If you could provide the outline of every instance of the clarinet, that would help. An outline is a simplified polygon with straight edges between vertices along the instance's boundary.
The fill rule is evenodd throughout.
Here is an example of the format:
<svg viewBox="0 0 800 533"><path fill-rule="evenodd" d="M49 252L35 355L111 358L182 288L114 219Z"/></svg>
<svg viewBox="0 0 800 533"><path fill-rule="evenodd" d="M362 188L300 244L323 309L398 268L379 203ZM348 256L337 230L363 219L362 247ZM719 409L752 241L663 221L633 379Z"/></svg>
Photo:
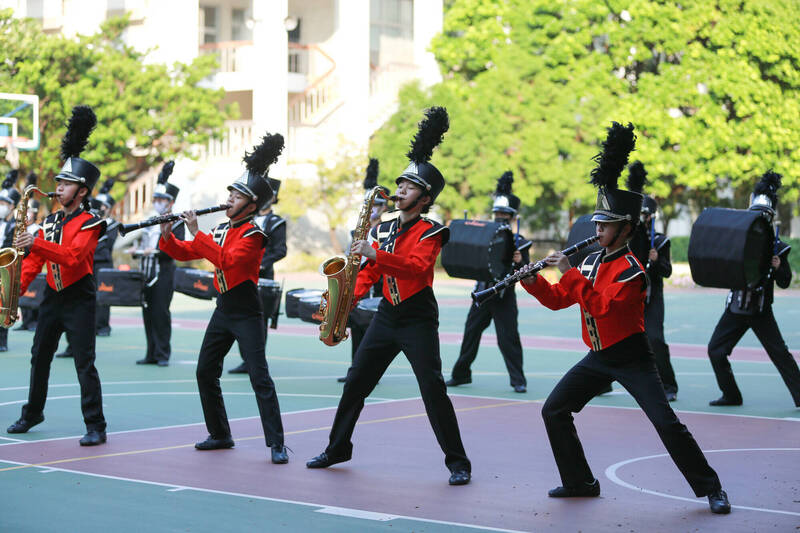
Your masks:
<svg viewBox="0 0 800 533"><path fill-rule="evenodd" d="M544 260L539 260L530 270L521 270L507 276L495 285L482 291L476 291L471 293L472 298L475 305L479 306L497 294L521 280L537 273L548 265ZM562 254L569 256L583 249L598 240L598 236L592 236L569 247L561 251Z"/></svg>
<svg viewBox="0 0 800 533"><path fill-rule="evenodd" d="M119 233L124 236L131 231L142 228L178 220L181 218L182 214L166 214L168 215L155 216L137 223L122 225L119 228ZM228 204L220 204L220 205L197 210L195 212L197 216L226 210L231 206Z"/></svg>

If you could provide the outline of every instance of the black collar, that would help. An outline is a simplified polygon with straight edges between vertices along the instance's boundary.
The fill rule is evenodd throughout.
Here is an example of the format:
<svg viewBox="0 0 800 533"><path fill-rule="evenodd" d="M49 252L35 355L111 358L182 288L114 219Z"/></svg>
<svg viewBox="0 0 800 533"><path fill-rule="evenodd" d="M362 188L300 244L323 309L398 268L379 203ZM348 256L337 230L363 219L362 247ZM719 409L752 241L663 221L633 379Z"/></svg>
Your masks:
<svg viewBox="0 0 800 533"><path fill-rule="evenodd" d="M229 221L231 229L232 228L237 228L250 221L254 218L254 214L251 214L247 216L234 222L235 221Z"/></svg>
<svg viewBox="0 0 800 533"><path fill-rule="evenodd" d="M421 216L419 214L418 216L411 220L405 223L400 222L399 218L398 217L399 229L403 231L407 231L408 230L420 220L421 220Z"/></svg>
<svg viewBox="0 0 800 533"><path fill-rule="evenodd" d="M79 207L69 215L66 215L64 211L62 209L60 212L64 218L62 219L62 223L65 224L74 218L84 212L82 207Z"/></svg>
<svg viewBox="0 0 800 533"><path fill-rule="evenodd" d="M629 244L628 246L627 242L624 246L613 252L608 255L604 249L601 255L602 259L602 262L607 263L605 262L610 262L620 257L621 257L630 252Z"/></svg>

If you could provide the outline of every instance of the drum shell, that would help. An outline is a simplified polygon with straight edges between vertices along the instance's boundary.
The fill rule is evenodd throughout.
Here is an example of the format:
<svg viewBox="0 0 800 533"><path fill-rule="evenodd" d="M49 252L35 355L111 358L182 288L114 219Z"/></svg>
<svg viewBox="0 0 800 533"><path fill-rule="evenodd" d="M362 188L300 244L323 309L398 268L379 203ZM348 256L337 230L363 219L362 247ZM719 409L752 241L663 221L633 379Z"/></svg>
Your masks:
<svg viewBox="0 0 800 533"><path fill-rule="evenodd" d="M45 288L47 284L45 273L39 273L30 284L24 294L20 295L19 302L18 301L19 307L30 308L37 308L40 306L44 299Z"/></svg>
<svg viewBox="0 0 800 533"><path fill-rule="evenodd" d="M502 279L510 272L513 253L515 249L513 233L507 224L495 222L459 219L451 221L449 225L450 233L449 241L443 248L441 253L442 265L447 273L452 277L480 281L490 281Z"/></svg>
<svg viewBox="0 0 800 533"><path fill-rule="evenodd" d="M591 221L592 215L588 214L577 218L573 224L570 230L565 248L569 247L590 237L596 235L596 223ZM580 265L589 254L599 251L602 247L596 242L569 256L569 260L570 266L574 267Z"/></svg>
<svg viewBox="0 0 800 533"><path fill-rule="evenodd" d="M351 323L362 328L368 327L372 319L375 315L382 297L374 297L370 298L365 298L359 301L357 305L351 313L349 320Z"/></svg>
<svg viewBox="0 0 800 533"><path fill-rule="evenodd" d="M258 284L258 291L261 302L264 315L267 319L278 314L282 295L282 289L280 284L274 280L265 278L260 278Z"/></svg>
<svg viewBox="0 0 800 533"><path fill-rule="evenodd" d="M293 289L286 292L285 303L285 313L288 318L300 318L299 311L299 300L304 297L312 296L316 296L318 300L321 299L323 291L318 289L314 289L296 288L298 289Z"/></svg>
<svg viewBox="0 0 800 533"><path fill-rule="evenodd" d="M706 208L693 224L688 249L688 258L693 280L700 286L731 289L742 289L756 286L767 274L774 246L774 236L770 222L762 212L754 210L742 210L722 208Z"/></svg>
<svg viewBox="0 0 800 533"><path fill-rule="evenodd" d="M203 270L182 267L178 267L175 271L174 283L176 291L194 298L210 300L217 296L218 292L214 286L214 274L210 272Z"/></svg>
<svg viewBox="0 0 800 533"><path fill-rule="evenodd" d="M136 270L123 271L112 268L101 268L96 272L97 277L96 282L97 288L96 295L98 305L138 307L142 305L144 279L143 272Z"/></svg>
<svg viewBox="0 0 800 533"><path fill-rule="evenodd" d="M322 321L319 312L320 303L322 298L322 291L319 291L319 295L309 295L299 298L298 303L298 317L303 321L316 324L320 324Z"/></svg>

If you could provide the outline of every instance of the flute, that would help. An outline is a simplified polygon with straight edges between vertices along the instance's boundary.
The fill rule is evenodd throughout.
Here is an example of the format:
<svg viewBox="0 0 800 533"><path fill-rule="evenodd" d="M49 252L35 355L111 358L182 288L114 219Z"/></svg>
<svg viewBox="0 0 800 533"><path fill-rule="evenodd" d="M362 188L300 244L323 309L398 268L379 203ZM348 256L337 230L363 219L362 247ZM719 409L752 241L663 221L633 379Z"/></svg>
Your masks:
<svg viewBox="0 0 800 533"><path fill-rule="evenodd" d="M134 230L142 228L178 220L181 218L181 214L167 214L165 215L155 216L140 222L131 224L121 225L119 229L119 233L124 236L127 233ZM226 210L231 206L228 204L220 204L220 205L197 210L195 212L197 216L208 214L220 211Z"/></svg>

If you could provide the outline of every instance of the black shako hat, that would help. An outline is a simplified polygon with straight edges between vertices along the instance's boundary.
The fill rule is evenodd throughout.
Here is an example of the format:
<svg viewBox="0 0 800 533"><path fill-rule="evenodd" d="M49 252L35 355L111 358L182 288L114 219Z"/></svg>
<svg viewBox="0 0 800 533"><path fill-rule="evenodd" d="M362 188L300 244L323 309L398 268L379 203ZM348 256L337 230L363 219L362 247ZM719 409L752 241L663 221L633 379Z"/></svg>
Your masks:
<svg viewBox="0 0 800 533"><path fill-rule="evenodd" d="M759 181L756 185L751 196L749 209L754 210L761 210L772 216L773 216L777 207L778 200L777 191L781 186L782 175L770 170L763 174Z"/></svg>
<svg viewBox="0 0 800 533"><path fill-rule="evenodd" d="M14 186L17 180L18 174L18 169L11 169L6 175L6 177L2 184L2 190L0 190L0 201L4 201L10 203L16 208L21 197L21 194Z"/></svg>
<svg viewBox="0 0 800 533"><path fill-rule="evenodd" d="M173 202L175 201L180 189L167 181L173 172L175 163L172 159L165 163L159 173L156 186L154 189L153 197L156 198L166 199Z"/></svg>
<svg viewBox="0 0 800 533"><path fill-rule="evenodd" d="M494 197L492 212L498 212L507 213L512 215L516 215L519 209L521 199L512 193L513 175L513 171L507 171L498 179Z"/></svg>
<svg viewBox="0 0 800 533"><path fill-rule="evenodd" d="M443 176L437 168L429 162L434 149L440 144L449 128L449 119L446 108L435 106L425 111L425 117L419 124L417 133L412 141L410 151L406 154L409 159L409 165L396 180L396 184L405 179L421 187L431 198L433 203L444 187L445 183Z"/></svg>
<svg viewBox="0 0 800 533"><path fill-rule="evenodd" d="M641 213L647 215L655 216L658 209L658 205L654 198L648 195L644 194L644 187L648 182L647 177L647 173L643 164L637 160L628 167L629 174L626 183L626 185L629 191L641 193L644 196L642 206Z"/></svg>
<svg viewBox="0 0 800 533"><path fill-rule="evenodd" d="M101 187L98 194L91 200L91 205L93 209L98 209L102 206L107 207L105 208L110 209L115 205L115 201L109 193L115 182L113 178L105 181Z"/></svg>
<svg viewBox="0 0 800 533"><path fill-rule="evenodd" d="M242 176L229 186L227 190L235 190L249 197L256 205L258 210L262 209L275 195L268 180L268 167L276 162L284 147L284 138L280 133L272 134L266 133L262 138L261 143L253 148L252 152L246 153L243 159L246 169Z"/></svg>
<svg viewBox="0 0 800 533"><path fill-rule="evenodd" d="M617 183L618 179L628 162L628 156L635 146L634 126L630 123L626 127L616 122L612 122L612 126L607 131L607 137L602 146L603 150L592 159L598 164L591 172L590 182L598 188L598 193L596 207L591 220L595 222L607 222L630 221L634 226L638 223L644 197L640 193L619 189Z"/></svg>
<svg viewBox="0 0 800 533"><path fill-rule="evenodd" d="M81 184L91 191L100 177L100 171L95 165L77 156L85 149L90 135L97 123L96 117L90 106L74 106L67 127L67 131L61 143L61 156L64 161L62 169L55 177L56 181L68 181Z"/></svg>
<svg viewBox="0 0 800 533"><path fill-rule="evenodd" d="M370 158L366 171L363 183L363 187L365 191L371 191L373 188L378 186L379 162L377 158ZM378 194L374 201L374 205L386 205L387 200ZM391 193L387 187L380 186L383 191L386 195L388 197Z"/></svg>

